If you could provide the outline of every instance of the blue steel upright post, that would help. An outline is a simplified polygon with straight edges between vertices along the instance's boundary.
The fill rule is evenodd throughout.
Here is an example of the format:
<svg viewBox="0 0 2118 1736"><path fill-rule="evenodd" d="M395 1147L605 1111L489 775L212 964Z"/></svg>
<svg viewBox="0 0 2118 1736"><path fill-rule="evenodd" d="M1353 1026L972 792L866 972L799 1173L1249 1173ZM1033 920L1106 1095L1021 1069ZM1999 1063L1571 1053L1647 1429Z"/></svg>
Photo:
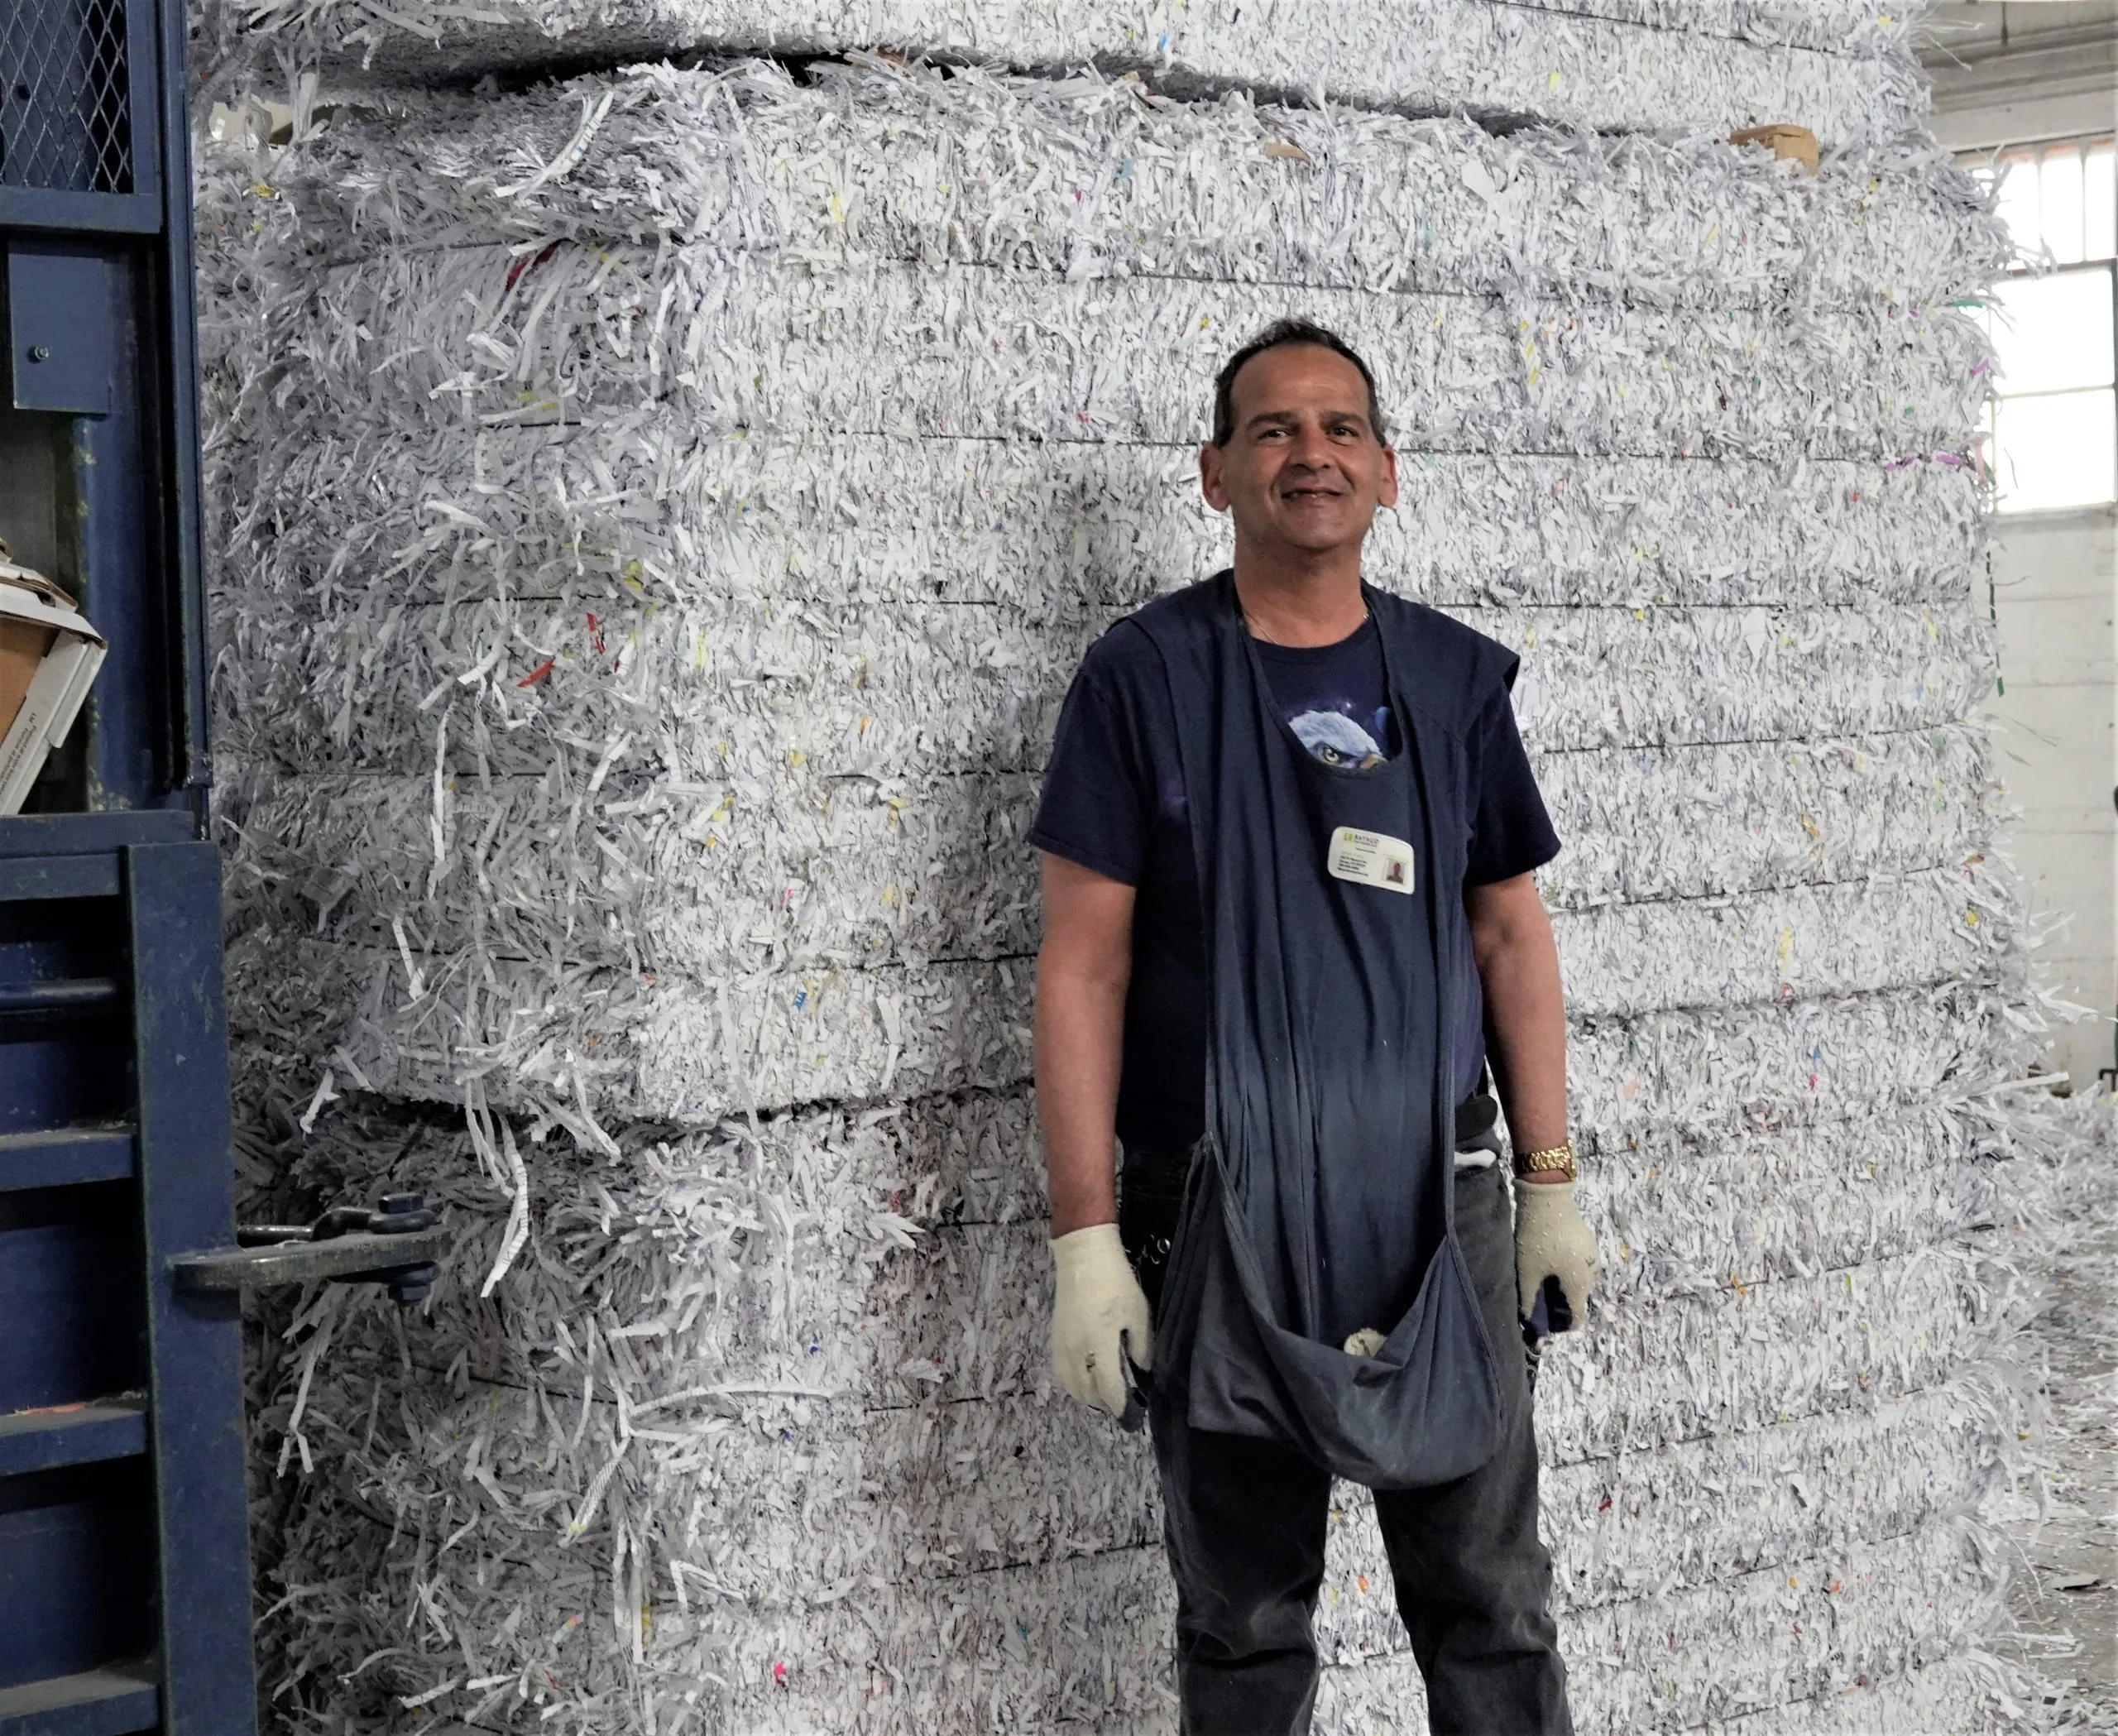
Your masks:
<svg viewBox="0 0 2118 1736"><path fill-rule="evenodd" d="M0 1736L101 1736L152 1729L194 1736L252 1736L256 1728L237 1299L179 1288L172 1261L235 1244L218 860L208 832L208 758L184 10L180 0L13 0L0 17L0 523L12 559L63 587L109 645L89 703L17 813L0 818Z"/></svg>

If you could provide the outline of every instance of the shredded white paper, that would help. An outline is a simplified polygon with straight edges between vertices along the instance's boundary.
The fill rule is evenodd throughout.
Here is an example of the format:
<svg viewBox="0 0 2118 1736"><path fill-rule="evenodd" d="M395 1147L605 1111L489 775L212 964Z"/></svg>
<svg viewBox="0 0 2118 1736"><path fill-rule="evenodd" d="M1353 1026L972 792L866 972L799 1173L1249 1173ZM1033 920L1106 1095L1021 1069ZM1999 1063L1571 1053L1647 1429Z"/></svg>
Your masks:
<svg viewBox="0 0 2118 1736"><path fill-rule="evenodd" d="M884 50L1069 74L1085 65L1149 73L1172 90L1205 101L1234 87L1422 113L1465 109L1512 122L1527 117L1610 131L1718 130L1793 120L1833 144L1897 133L1924 90L1905 43L1910 16L1845 0L1358 0L1321 11L1294 11L1269 0L1021 0L999 6L974 0L202 0L198 7L209 74L268 78L291 60L322 60L340 78L371 72L423 84L583 58L612 62L690 50L806 55Z"/></svg>
<svg viewBox="0 0 2118 1736"><path fill-rule="evenodd" d="M1049 1381L1043 1194L1028 1084L1036 866L1023 842L1060 698L1083 647L1115 616L1220 563L1227 538L1191 481L1214 367L1253 327L1296 310L1339 328L1379 364L1406 488L1370 543L1368 570L1518 649L1517 712L1567 851L1543 876L1569 985L1574 1112L1607 1273L1588 1332L1546 1351L1537 1395L1563 1642L1584 1733L1714 1727L1775 1736L1986 1729L2008 1683L1984 1650L2006 1569L1981 1505L2013 1475L2024 1398L2008 1350L2031 1302L2010 1265L2081 1128L2015 1086L2044 1025L1977 701L1991 674L1986 622L1967 594L1985 501L1969 453L1991 356L1964 311L2005 257L2002 232L1974 188L1922 134L1903 17L1766 0L1148 7L405 4L207 5L220 84L288 83L304 106L291 146L201 142L199 211L230 987L248 1183L276 1202L419 1189L443 1207L459 1244L423 1311L337 1289L271 1322L259 1369L267 1685L290 1729L398 1731L410 1711L484 1728L642 1733L1172 1728L1169 1588L1149 1456ZM1423 1703L1363 1491L1333 1512L1320 1730L1420 1730ZM429 89L468 70L701 46L845 58L630 68L512 92ZM1723 137L1746 120L1803 122L1828 146L1817 177ZM288 55L349 83L326 112Z"/></svg>

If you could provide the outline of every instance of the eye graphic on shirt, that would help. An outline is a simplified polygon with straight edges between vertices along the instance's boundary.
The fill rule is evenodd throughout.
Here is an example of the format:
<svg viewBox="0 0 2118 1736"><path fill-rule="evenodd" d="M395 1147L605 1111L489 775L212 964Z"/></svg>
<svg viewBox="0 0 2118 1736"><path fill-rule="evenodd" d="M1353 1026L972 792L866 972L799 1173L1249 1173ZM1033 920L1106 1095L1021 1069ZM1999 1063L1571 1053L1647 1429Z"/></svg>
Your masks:
<svg viewBox="0 0 2118 1736"><path fill-rule="evenodd" d="M1311 753L1325 765L1364 770L1380 762L1384 756L1377 741L1356 722L1338 712L1321 709L1304 712L1289 718L1290 727Z"/></svg>

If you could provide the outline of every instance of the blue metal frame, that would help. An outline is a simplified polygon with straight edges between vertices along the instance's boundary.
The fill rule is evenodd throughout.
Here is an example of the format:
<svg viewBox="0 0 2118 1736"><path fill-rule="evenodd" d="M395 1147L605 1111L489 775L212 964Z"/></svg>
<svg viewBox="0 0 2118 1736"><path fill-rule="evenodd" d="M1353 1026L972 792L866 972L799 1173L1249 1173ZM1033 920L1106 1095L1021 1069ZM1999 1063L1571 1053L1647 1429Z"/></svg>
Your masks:
<svg viewBox="0 0 2118 1736"><path fill-rule="evenodd" d="M0 1073L10 1114L38 1124L0 1135L0 1309L14 1329L0 1339L0 1736L151 1730L243 1736L255 1730L238 1307L235 1298L180 1292L170 1267L175 1256L232 1244L234 1218L217 854L179 812L152 810L0 819ZM126 1077L119 1119L82 1125L62 1067L45 1053L67 1047L104 1053ZM129 1247L133 1283L112 1268Z"/></svg>
<svg viewBox="0 0 2118 1736"><path fill-rule="evenodd" d="M164 216L156 199L137 195L0 186L0 226L13 230L151 237L162 229Z"/></svg>
<svg viewBox="0 0 2118 1736"><path fill-rule="evenodd" d="M125 193L81 191L0 185L0 228L141 236L167 233L164 190L174 182L188 191L188 173L180 181L162 172L165 160L175 167L177 160L166 155L168 112L184 117L184 85L160 77L163 66L182 68L182 17L178 20L177 56L170 58L165 31L167 8L153 0L126 0L127 98L133 186ZM40 0L10 0L11 4L37 5ZM162 102L165 85L175 100Z"/></svg>
<svg viewBox="0 0 2118 1736"><path fill-rule="evenodd" d="M110 655L61 764L33 799L51 811L0 818L0 1736L108 1736L153 1729L191 1736L252 1736L256 1728L238 1310L232 1298L178 1292L171 1260L234 1244L218 856L204 837L210 771L182 0L126 0L134 180L125 194L0 188L0 247L12 233L58 234L107 260L126 286L110 309L108 413L49 422L71 456L58 481L86 611L110 640Z"/></svg>
<svg viewBox="0 0 2118 1736"><path fill-rule="evenodd" d="M169 1730L234 1734L255 1729L238 1299L180 1293L169 1264L176 1255L232 1243L234 1231L231 1126L222 977L219 863L213 845L200 842L129 845L124 851L132 967L132 1009L137 1066L137 1129L151 1378L151 1426L159 1519L163 1718Z"/></svg>
<svg viewBox="0 0 2118 1736"><path fill-rule="evenodd" d="M8 1736L119 1736L158 1729L158 1694L152 1681L143 1669L122 1666L85 1671L17 1690L0 1690L0 1729Z"/></svg>
<svg viewBox="0 0 2118 1736"><path fill-rule="evenodd" d="M171 673L169 783L173 791L194 792L203 822L204 792L211 782L208 669L208 636L203 560L203 502L198 396L190 132L186 104L186 12L182 0L130 0L135 13L158 14L162 99L156 107L161 128L162 230L158 329L164 343L162 420L165 549L173 591L169 650Z"/></svg>

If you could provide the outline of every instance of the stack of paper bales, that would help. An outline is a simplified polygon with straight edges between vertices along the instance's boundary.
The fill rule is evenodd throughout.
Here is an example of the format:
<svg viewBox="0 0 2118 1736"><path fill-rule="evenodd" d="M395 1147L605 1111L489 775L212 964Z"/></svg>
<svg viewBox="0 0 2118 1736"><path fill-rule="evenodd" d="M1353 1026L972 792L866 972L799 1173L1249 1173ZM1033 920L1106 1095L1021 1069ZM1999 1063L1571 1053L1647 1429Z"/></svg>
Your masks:
<svg viewBox="0 0 2118 1736"><path fill-rule="evenodd" d="M1157 84L1196 99L1232 91L1327 98L1368 108L1422 114L1464 109L1509 118L1638 132L1799 121L1832 143L1899 137L1924 89L1915 63L1901 48L1907 22L1855 0L1350 0L1318 12L1300 12L1282 0L485 0L474 7L445 0L194 0L206 64L271 76L303 66L335 79L379 77L417 86L565 65L674 55L762 53L793 60L866 50L1032 70L1063 79L1085 65L1153 74Z"/></svg>
<svg viewBox="0 0 2118 1736"><path fill-rule="evenodd" d="M211 88L295 105L293 144L203 147L200 213L232 1004L253 1185L314 1200L413 1187L443 1204L462 1246L424 1312L332 1289L285 1321L263 1367L268 1685L291 1729L400 1731L414 1717L565 1732L1172 1729L1169 1587L1147 1451L1056 1393L1046 1371L1047 1234L1028 1073L1037 865L1023 842L1057 708L1081 649L1116 615L1221 563L1228 543L1192 481L1215 368L1253 328L1296 312L1336 327L1378 362L1406 487L1370 540L1368 571L1520 648L1519 715L1567 851L1545 874L1572 1008L1574 1115L1608 1273L1590 1331L1549 1353L1537 1392L1563 1634L1583 1730L1929 1731L1977 1726L2002 1562L1977 1513L2017 1451L2005 1366L2020 1176L2049 1137L2009 1091L2038 1030L1974 709L1988 655L1967 583L1984 505L1969 453L1988 352L1965 314L2003 250L1977 191L1921 134L1904 27L1852 5L1359 0L1348 6L604 3L285 4L207 7ZM1330 1731L1422 1729L1419 1689L1363 1493L1346 1489L1320 1613ZM471 74L679 49L712 59L468 88ZM1809 126L1825 147L1816 177L1725 135L1764 121Z"/></svg>

